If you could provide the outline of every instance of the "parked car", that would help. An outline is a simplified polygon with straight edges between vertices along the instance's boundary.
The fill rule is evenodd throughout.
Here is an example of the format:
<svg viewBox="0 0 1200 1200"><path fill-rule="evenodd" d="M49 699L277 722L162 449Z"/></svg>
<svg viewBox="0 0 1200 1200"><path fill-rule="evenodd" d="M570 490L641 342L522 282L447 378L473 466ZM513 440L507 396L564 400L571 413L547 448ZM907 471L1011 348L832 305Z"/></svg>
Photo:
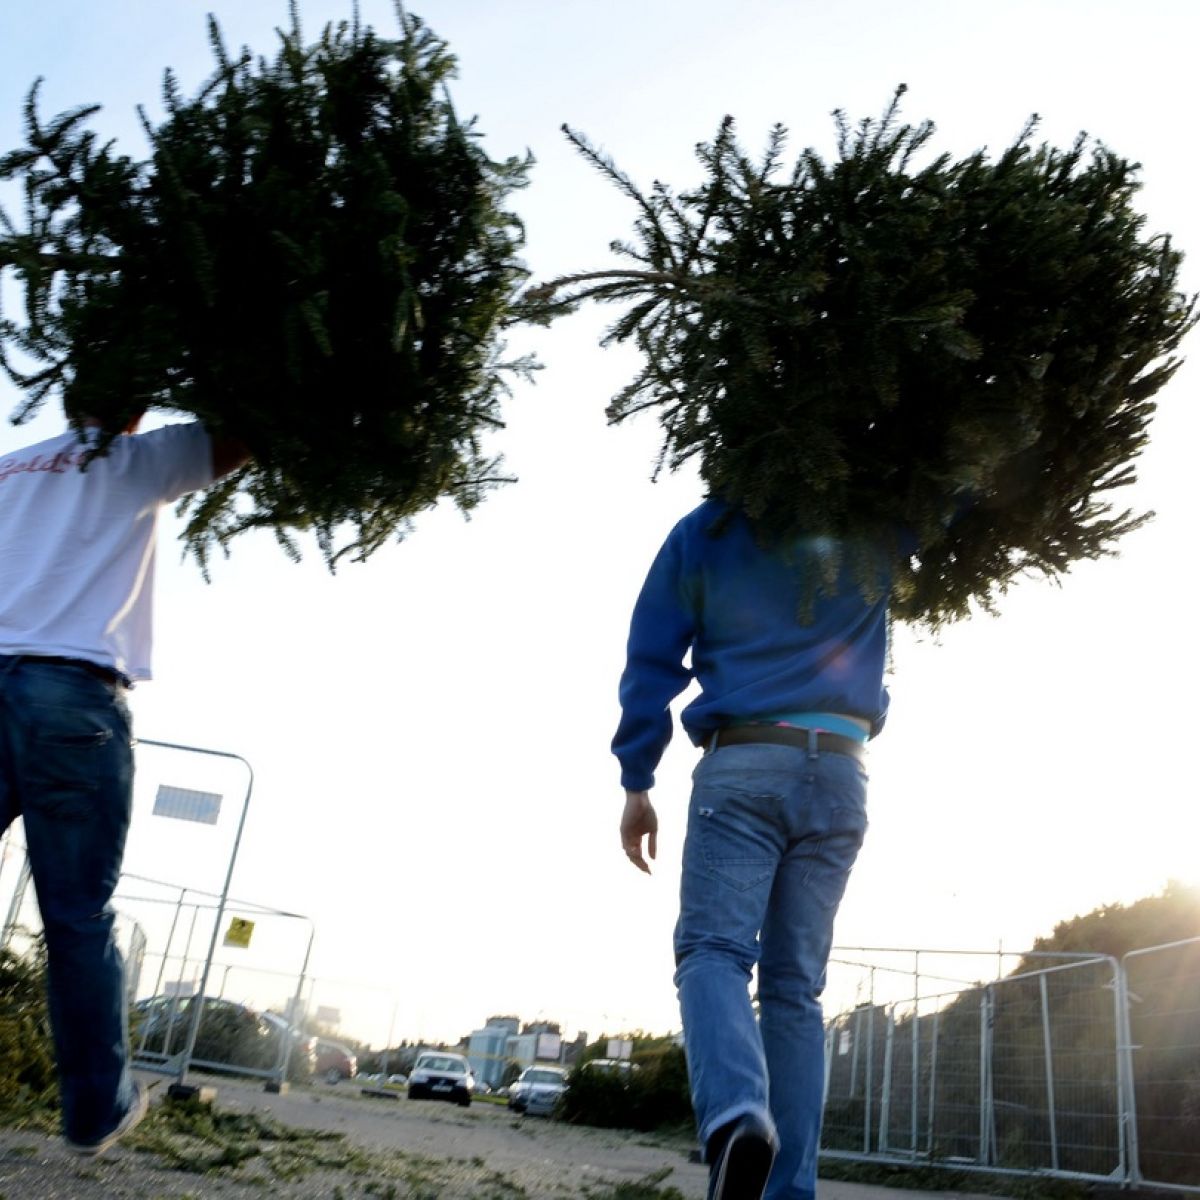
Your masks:
<svg viewBox="0 0 1200 1200"><path fill-rule="evenodd" d="M137 1001L130 1010L131 1041L139 1057L151 1059L166 1059L183 1051L189 1035L196 997L160 995ZM257 1041L266 1037L266 1031L244 1006L210 996L205 1002L193 1057L223 1062L232 1047L242 1051L237 1057L250 1057L257 1066L265 1050Z"/></svg>
<svg viewBox="0 0 1200 1200"><path fill-rule="evenodd" d="M314 1073L330 1084L335 1084L344 1079L351 1079L357 1074L357 1056L351 1049L340 1043L326 1039L316 1039Z"/></svg>
<svg viewBox="0 0 1200 1200"><path fill-rule="evenodd" d="M603 1058L589 1060L582 1065L582 1070L608 1074L614 1074L627 1079L630 1074L640 1070L640 1066L627 1060L619 1060Z"/></svg>
<svg viewBox="0 0 1200 1200"><path fill-rule="evenodd" d="M288 1056L288 1079L295 1081L306 1081L311 1078L316 1068L317 1052L317 1038L292 1025L282 1015L265 1010L260 1016L271 1029L277 1050L285 1039L291 1038L291 1050Z"/></svg>
<svg viewBox="0 0 1200 1200"><path fill-rule="evenodd" d="M205 999L192 1061L205 1069L230 1073L262 1074L270 1071L280 1063L286 1037L293 1038L287 1078L306 1079L313 1065L315 1039L307 1038L276 1014L260 1013L239 1003L214 996ZM131 1040L137 1057L159 1064L184 1050L198 997L159 996L139 1000L131 1009Z"/></svg>
<svg viewBox="0 0 1200 1200"><path fill-rule="evenodd" d="M534 1065L524 1069L518 1078L509 1088L508 1108L530 1115L550 1115L567 1089L567 1071L553 1066Z"/></svg>
<svg viewBox="0 0 1200 1200"><path fill-rule="evenodd" d="M450 1100L465 1107L470 1105L474 1089L474 1077L467 1059L459 1054L441 1051L426 1051L418 1055L408 1078L407 1098L415 1100L425 1098Z"/></svg>

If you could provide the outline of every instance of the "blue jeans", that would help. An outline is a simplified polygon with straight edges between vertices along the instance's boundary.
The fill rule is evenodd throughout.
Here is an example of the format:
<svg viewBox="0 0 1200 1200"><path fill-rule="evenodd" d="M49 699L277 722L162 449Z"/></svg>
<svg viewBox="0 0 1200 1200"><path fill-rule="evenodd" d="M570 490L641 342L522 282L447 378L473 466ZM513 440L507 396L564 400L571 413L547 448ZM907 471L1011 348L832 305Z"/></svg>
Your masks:
<svg viewBox="0 0 1200 1200"><path fill-rule="evenodd" d="M110 900L117 884L131 811L133 771L130 716L121 691L79 667L0 654L0 831L23 815L28 855L44 929L48 961L48 1000L60 1081L64 1132L72 1142L94 1142L115 1128L135 1095L128 1067L128 1037L123 962L115 944Z"/></svg>
<svg viewBox="0 0 1200 1200"><path fill-rule="evenodd" d="M765 1193L769 1200L814 1200L824 1085L824 1031L820 1000L831 943L833 920L866 829L866 776L860 763L850 756L783 745L732 745L706 754L696 768L683 859L680 915L675 934L676 971L693 1103L702 1145L719 1128L739 1116L755 1112L777 1131L781 1146ZM757 964L760 1017L756 1018L747 987Z"/></svg>

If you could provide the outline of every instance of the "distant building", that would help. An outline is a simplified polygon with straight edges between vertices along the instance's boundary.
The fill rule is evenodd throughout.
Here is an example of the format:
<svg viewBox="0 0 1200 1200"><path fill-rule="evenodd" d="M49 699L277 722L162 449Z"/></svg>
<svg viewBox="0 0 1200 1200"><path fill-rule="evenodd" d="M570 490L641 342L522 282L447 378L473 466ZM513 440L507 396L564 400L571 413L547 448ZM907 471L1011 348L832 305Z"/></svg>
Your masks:
<svg viewBox="0 0 1200 1200"><path fill-rule="evenodd" d="M471 1033L467 1039L467 1056L476 1079L492 1087L499 1085L509 1059L508 1044L517 1034L521 1023L516 1016L489 1016L484 1027Z"/></svg>
<svg viewBox="0 0 1200 1200"><path fill-rule="evenodd" d="M500 1085L509 1062L514 1062L523 1068L538 1062L550 1062L570 1066L587 1044L586 1034L580 1034L573 1043L564 1043L559 1023L543 1021L532 1022L522 1027L518 1016L489 1016L484 1027L471 1033L466 1040L466 1052L476 1079L494 1088Z"/></svg>
<svg viewBox="0 0 1200 1200"><path fill-rule="evenodd" d="M526 1033L510 1037L507 1044L507 1053L508 1057L518 1063L522 1068L532 1065L538 1058L539 1039L547 1035L536 1033Z"/></svg>
<svg viewBox="0 0 1200 1200"><path fill-rule="evenodd" d="M563 1059L563 1043L560 1024L554 1022L538 1021L526 1025L519 1035L510 1038L507 1052L509 1057L524 1067L532 1065L536 1062L548 1062L561 1063Z"/></svg>
<svg viewBox="0 0 1200 1200"><path fill-rule="evenodd" d="M563 1044L562 1065L568 1068L574 1067L579 1061L583 1052L586 1048L588 1043L588 1036L586 1031L580 1031L573 1042Z"/></svg>

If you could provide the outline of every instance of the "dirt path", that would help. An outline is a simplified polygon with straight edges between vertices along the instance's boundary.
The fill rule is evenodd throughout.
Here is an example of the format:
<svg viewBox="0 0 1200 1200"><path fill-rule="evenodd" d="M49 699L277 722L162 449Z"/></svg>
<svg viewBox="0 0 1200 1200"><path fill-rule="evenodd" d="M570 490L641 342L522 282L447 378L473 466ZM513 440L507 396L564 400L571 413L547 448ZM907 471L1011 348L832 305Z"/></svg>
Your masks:
<svg viewBox="0 0 1200 1200"><path fill-rule="evenodd" d="M102 1158L82 1161L67 1153L57 1138L30 1132L0 1130L0 1200L193 1200L277 1197L336 1200L479 1197L483 1200L565 1200L609 1191L614 1184L646 1181L679 1191L688 1200L705 1196L706 1169L688 1162L689 1141L568 1126L536 1118L520 1118L503 1107L477 1102L467 1109L434 1102L370 1099L349 1085L300 1089L284 1096L266 1095L258 1085L223 1079L214 1082L218 1089L216 1112L226 1119L247 1118L247 1138L206 1142L169 1126L159 1108L160 1088L147 1125ZM344 1135L344 1139L302 1138L293 1143L279 1140L270 1133L272 1119L292 1129Z"/></svg>
<svg viewBox="0 0 1200 1200"><path fill-rule="evenodd" d="M216 1107L197 1116L172 1112L161 1104L163 1087L156 1088L150 1116L134 1134L100 1159L81 1160L67 1153L57 1136L0 1128L0 1200L424 1200L702 1200L706 1193L707 1169L688 1160L692 1139L588 1129L516 1115L503 1107L477 1102L466 1110L442 1103L367 1098L353 1085L299 1089L285 1096L267 1095L257 1084L220 1078ZM894 1200L896 1193L877 1187L822 1180L819 1200ZM957 1192L908 1192L905 1200L971 1200Z"/></svg>

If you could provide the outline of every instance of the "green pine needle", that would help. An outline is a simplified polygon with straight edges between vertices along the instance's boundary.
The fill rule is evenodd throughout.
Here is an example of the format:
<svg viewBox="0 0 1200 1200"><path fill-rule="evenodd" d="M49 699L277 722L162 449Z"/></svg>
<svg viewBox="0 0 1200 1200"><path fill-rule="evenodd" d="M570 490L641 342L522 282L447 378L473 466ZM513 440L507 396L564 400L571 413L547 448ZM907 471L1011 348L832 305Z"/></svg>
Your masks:
<svg viewBox="0 0 1200 1200"><path fill-rule="evenodd" d="M676 195L658 182L646 194L577 133L566 134L588 160L637 206L633 237L613 246L633 267L576 273L532 289L531 298L557 313L591 300L627 305L606 336L642 350L642 369L609 405L612 422L655 408L665 433L661 461L674 469L698 455L707 488L749 513L766 539L783 541L815 532L891 543L902 528L917 536L918 554L896 558L892 608L897 618L937 625L994 602L1022 572L1059 576L1075 561L1105 555L1147 517L1113 505L1112 492L1133 480L1132 463L1146 443L1154 396L1180 365L1174 354L1196 319L1195 300L1176 288L1181 256L1164 236L1147 236L1133 204L1138 167L1082 135L1066 151L1032 141L1037 118L994 160L981 151L955 162L947 154L919 166L935 128L898 122L900 88L880 119L851 124L836 112L838 156L830 163L808 148L784 168L785 129L775 126L757 163L738 148L731 117L697 153L706 175L696 188ZM858 575L874 577L865 557Z"/></svg>
<svg viewBox="0 0 1200 1200"><path fill-rule="evenodd" d="M490 160L472 124L458 119L445 92L456 66L447 46L416 17L399 9L400 34L388 41L356 20L326 27L315 43L304 44L295 6L274 60L227 49L215 21L208 24L216 71L192 99L168 71L164 83L166 118L157 126L142 118L153 150L147 161L132 161L87 131L95 106L40 122L35 84L26 107L27 146L0 159L0 178L20 179L28 198L23 222L6 215L0 233L0 270L12 270L25 288L25 321L0 316L0 364L26 394L14 418L26 420L53 394L73 413L98 417L111 438L141 409L184 412L247 444L256 457L238 476L184 502L187 545L204 567L212 552L251 528L270 527L287 553L299 554L295 532L312 530L327 563L364 558L409 528L413 517L447 497L466 512L507 477L481 444L501 424L500 407L510 377L528 375L535 363L506 360L501 334L523 319L549 319L515 307L527 273L518 258L524 230L505 204L526 183L531 159Z"/></svg>

